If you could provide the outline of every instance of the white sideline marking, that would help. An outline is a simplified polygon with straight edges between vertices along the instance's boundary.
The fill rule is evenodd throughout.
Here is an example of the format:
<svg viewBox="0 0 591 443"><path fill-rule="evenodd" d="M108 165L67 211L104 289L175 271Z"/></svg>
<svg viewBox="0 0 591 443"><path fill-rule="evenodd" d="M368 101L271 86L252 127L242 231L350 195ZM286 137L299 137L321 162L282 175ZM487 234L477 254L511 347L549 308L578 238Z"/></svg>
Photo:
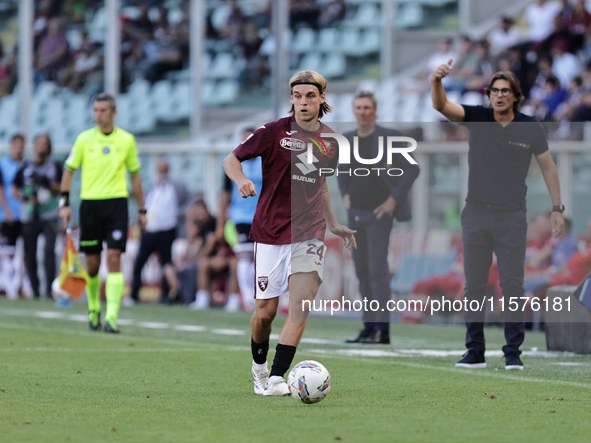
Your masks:
<svg viewBox="0 0 591 443"><path fill-rule="evenodd" d="M246 333L244 330L232 329L216 329L212 330L213 335L214 334L222 335L241 336L246 335Z"/></svg>
<svg viewBox="0 0 591 443"><path fill-rule="evenodd" d="M317 338L303 338L299 341L302 343L315 344L333 344L336 342L335 341Z"/></svg>
<svg viewBox="0 0 591 443"><path fill-rule="evenodd" d="M567 366L586 366L586 364L585 363L577 362L551 362L548 364L552 365Z"/></svg>
<svg viewBox="0 0 591 443"><path fill-rule="evenodd" d="M414 363L402 360L387 360L360 358L344 355L337 355L330 351L316 349L318 350L306 350L306 352L318 353L326 357L330 357L353 360L363 362L369 362L404 366L417 368L459 373L470 375L505 379L519 381L538 383L544 383L568 386L581 387L591 389L591 384L581 383L562 380L557 380L507 375L501 373L478 369L465 369L461 368L437 366Z"/></svg>
<svg viewBox="0 0 591 443"><path fill-rule="evenodd" d="M123 319L121 318L117 320L117 324L120 325L128 326L136 324L134 323L136 322L130 319Z"/></svg>
<svg viewBox="0 0 591 443"><path fill-rule="evenodd" d="M203 332L207 330L207 328L203 326L191 325L177 325L173 326L173 329L181 331L196 332Z"/></svg>
<svg viewBox="0 0 591 443"><path fill-rule="evenodd" d="M60 318L65 318L65 314L61 313L62 312L46 311L34 311L34 316L41 318L53 319Z"/></svg>
<svg viewBox="0 0 591 443"><path fill-rule="evenodd" d="M70 320L80 322L87 322L88 320L88 316L86 315L81 314L79 315L69 315L67 318Z"/></svg>
<svg viewBox="0 0 591 443"><path fill-rule="evenodd" d="M157 322L139 322L138 325L140 327L150 329L167 329L171 326L167 323Z"/></svg>

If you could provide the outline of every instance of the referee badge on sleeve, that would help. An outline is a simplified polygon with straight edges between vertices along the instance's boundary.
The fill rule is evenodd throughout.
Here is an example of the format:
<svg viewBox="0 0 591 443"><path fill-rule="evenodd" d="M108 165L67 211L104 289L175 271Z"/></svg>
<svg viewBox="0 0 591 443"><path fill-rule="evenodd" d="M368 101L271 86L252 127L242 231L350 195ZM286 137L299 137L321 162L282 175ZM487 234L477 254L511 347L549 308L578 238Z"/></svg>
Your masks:
<svg viewBox="0 0 591 443"><path fill-rule="evenodd" d="M267 289L269 280L267 276L259 276L258 279L258 285L262 292L263 292Z"/></svg>

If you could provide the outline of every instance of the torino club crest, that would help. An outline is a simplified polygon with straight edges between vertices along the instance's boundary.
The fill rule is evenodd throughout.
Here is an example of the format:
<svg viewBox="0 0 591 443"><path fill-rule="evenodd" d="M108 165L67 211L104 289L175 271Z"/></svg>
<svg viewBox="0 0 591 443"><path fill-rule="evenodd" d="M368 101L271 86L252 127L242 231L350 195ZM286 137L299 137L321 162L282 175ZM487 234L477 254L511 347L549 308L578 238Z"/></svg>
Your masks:
<svg viewBox="0 0 591 443"><path fill-rule="evenodd" d="M263 292L267 289L269 280L267 276L259 276L258 279L258 285L262 292Z"/></svg>

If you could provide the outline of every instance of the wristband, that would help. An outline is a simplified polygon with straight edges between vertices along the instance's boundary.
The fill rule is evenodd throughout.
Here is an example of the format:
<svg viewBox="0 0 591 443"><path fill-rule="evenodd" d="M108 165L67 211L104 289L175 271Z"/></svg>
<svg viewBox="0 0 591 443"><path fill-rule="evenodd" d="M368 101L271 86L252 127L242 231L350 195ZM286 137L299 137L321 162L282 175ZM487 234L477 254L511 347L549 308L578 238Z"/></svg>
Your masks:
<svg viewBox="0 0 591 443"><path fill-rule="evenodd" d="M143 215L147 214L147 210L145 209L139 209L138 212L140 214L145 214Z"/></svg>
<svg viewBox="0 0 591 443"><path fill-rule="evenodd" d="M68 191L64 191L60 193L61 197L58 205L60 209L64 207L68 207L69 205L69 193Z"/></svg>
<svg viewBox="0 0 591 443"><path fill-rule="evenodd" d="M552 212L558 212L563 213L565 209L564 205L554 205L552 208Z"/></svg>

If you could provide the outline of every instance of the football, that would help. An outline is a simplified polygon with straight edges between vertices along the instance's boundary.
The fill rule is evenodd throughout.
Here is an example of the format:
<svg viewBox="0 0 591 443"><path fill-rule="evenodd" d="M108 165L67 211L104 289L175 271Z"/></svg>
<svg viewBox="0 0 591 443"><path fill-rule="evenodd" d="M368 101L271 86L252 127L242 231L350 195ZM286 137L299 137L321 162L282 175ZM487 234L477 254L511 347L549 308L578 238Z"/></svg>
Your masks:
<svg viewBox="0 0 591 443"><path fill-rule="evenodd" d="M296 364L290 372L288 378L288 383L292 397L301 403L310 404L319 402L327 396L331 386L331 380L329 372L321 363L311 360L307 360Z"/></svg>

